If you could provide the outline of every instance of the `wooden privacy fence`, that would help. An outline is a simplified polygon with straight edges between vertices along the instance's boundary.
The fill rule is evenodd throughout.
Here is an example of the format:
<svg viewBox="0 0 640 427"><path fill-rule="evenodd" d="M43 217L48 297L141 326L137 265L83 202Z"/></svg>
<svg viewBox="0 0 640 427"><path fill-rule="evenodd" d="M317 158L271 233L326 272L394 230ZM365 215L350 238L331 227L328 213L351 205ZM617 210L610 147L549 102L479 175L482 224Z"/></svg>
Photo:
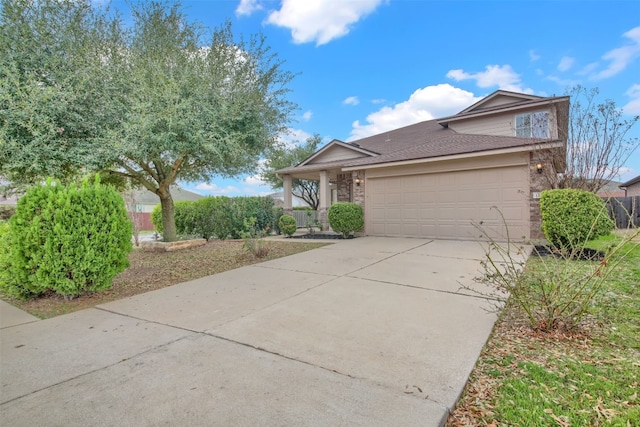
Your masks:
<svg viewBox="0 0 640 427"><path fill-rule="evenodd" d="M617 228L624 229L636 227L640 227L640 196L633 197L614 197L605 199L609 213L615 222Z"/></svg>

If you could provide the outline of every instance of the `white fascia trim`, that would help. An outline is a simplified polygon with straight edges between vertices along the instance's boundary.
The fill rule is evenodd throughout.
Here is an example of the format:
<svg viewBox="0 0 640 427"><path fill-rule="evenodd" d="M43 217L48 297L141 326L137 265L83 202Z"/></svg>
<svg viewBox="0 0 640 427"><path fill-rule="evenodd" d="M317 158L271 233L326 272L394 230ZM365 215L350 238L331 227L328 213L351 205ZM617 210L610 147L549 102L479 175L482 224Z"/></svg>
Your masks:
<svg viewBox="0 0 640 427"><path fill-rule="evenodd" d="M298 165L296 166L305 166L311 161L318 156L336 145L344 147L360 153L365 154L369 156L375 156L375 154L369 151L338 140L333 140L322 148L310 156Z"/></svg>
<svg viewBox="0 0 640 427"><path fill-rule="evenodd" d="M430 163L443 161L464 159L498 155L534 151L539 148L560 148L564 146L564 142L559 141L557 142L537 144L534 149L530 146L501 149L488 151L468 153L453 155L437 157L410 160L367 165L344 167L341 170L345 172L357 170L361 170L409 165L424 163Z"/></svg>

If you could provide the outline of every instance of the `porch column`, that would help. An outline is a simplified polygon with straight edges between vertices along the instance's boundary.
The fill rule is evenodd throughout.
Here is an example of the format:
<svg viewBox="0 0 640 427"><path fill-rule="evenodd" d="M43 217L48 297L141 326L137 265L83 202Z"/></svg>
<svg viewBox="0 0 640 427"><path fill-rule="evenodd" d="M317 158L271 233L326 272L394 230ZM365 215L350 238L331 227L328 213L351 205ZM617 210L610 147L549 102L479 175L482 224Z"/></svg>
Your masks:
<svg viewBox="0 0 640 427"><path fill-rule="evenodd" d="M283 183L283 202L284 200L283 210L284 214L289 214L290 216L293 212L292 205L292 179L291 175L282 175Z"/></svg>
<svg viewBox="0 0 640 427"><path fill-rule="evenodd" d="M319 194L319 203L318 212L319 220L321 221L323 230L328 230L329 226L328 227L327 213L329 208L331 204L331 193L329 185L329 177L327 171L320 171Z"/></svg>

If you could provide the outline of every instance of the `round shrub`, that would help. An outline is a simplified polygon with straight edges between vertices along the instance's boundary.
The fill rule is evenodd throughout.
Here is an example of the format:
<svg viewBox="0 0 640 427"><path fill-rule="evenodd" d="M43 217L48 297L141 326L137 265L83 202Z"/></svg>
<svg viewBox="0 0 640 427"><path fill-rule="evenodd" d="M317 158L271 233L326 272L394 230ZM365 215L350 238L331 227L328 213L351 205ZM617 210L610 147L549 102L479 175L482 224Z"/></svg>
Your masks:
<svg viewBox="0 0 640 427"><path fill-rule="evenodd" d="M347 238L351 232L355 232L361 230L364 225L364 217L362 207L356 203L339 202L333 204L329 210L328 215L328 220L331 227L334 231L342 234L344 238Z"/></svg>
<svg viewBox="0 0 640 427"><path fill-rule="evenodd" d="M285 214L280 217L279 222L279 227L282 233L290 237L292 235L296 232L297 228L297 224L295 218L290 215Z"/></svg>
<svg viewBox="0 0 640 427"><path fill-rule="evenodd" d="M613 230L614 224L608 213L605 202L600 197L593 193L576 189L556 189L542 192L540 202L542 222L542 229L548 241L554 246L561 248L576 248L588 241L608 234Z"/></svg>
<svg viewBox="0 0 640 427"><path fill-rule="evenodd" d="M44 185L33 187L19 200L16 214L10 219L10 245L8 259L11 281L3 284L3 289L11 295L24 297L37 295L49 290L69 298L88 292L109 289L114 277L129 265L127 256L132 249L132 227L126 212L123 199L112 187L102 185L97 177L93 183L85 181L81 186L75 185L65 186L50 181Z"/></svg>

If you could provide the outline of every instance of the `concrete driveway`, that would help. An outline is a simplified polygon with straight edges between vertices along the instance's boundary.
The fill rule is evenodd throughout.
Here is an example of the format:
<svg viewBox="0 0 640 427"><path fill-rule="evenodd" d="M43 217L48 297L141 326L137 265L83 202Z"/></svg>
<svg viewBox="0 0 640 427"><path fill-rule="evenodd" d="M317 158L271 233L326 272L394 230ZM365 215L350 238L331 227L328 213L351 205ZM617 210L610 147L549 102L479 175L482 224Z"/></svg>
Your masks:
<svg viewBox="0 0 640 427"><path fill-rule="evenodd" d="M142 426L160 425L279 426L298 425L313 426L441 426L459 396L497 317L487 312L487 302L460 290L460 283L471 284L485 252L477 242L442 241L365 237L339 242L326 247L192 281L41 322L28 318L0 330L0 426L97 425Z"/></svg>

